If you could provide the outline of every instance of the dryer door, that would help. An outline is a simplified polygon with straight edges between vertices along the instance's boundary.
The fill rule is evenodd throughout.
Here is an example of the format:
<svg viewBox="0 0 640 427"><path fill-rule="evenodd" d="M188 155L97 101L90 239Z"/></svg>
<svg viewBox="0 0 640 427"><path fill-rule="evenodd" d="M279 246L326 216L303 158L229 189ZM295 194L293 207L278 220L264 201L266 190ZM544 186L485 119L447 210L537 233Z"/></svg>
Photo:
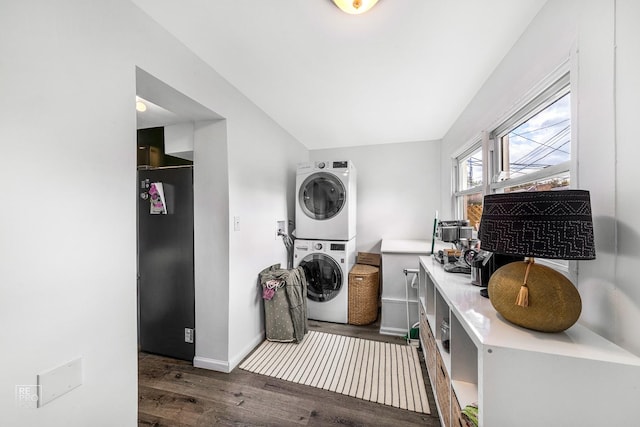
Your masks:
<svg viewBox="0 0 640 427"><path fill-rule="evenodd" d="M326 302L331 300L337 296L341 289L343 282L343 276L341 267L332 257L319 253L307 255L298 265L304 269L308 287L307 290L307 295L309 299L319 302Z"/></svg>
<svg viewBox="0 0 640 427"><path fill-rule="evenodd" d="M346 199L346 190L343 184L338 177L332 174L324 172L318 172L307 177L300 187L298 197L298 201L304 213L309 217L316 220L324 220L329 219L335 216L343 209Z"/></svg>

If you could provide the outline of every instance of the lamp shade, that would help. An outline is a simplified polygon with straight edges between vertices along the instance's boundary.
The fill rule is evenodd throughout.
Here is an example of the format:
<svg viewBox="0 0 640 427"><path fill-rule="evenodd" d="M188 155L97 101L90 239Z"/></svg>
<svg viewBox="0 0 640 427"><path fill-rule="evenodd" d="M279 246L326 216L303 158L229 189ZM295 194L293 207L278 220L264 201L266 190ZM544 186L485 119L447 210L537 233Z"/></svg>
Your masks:
<svg viewBox="0 0 640 427"><path fill-rule="evenodd" d="M485 196L478 238L482 249L493 253L552 259L581 260L595 259L595 252L590 195L587 190L561 190L557 191L519 192L495 194Z"/></svg>

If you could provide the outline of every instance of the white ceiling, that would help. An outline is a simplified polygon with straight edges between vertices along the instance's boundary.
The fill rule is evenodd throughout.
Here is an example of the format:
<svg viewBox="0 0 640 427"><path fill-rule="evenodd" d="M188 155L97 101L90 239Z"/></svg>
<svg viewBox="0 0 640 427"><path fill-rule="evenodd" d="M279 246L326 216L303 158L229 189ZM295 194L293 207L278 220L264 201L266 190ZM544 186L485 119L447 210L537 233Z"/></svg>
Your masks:
<svg viewBox="0 0 640 427"><path fill-rule="evenodd" d="M441 139L547 0L380 0L372 10L363 15L349 15L342 12L328 0L132 0L140 7L211 66L309 149Z"/></svg>

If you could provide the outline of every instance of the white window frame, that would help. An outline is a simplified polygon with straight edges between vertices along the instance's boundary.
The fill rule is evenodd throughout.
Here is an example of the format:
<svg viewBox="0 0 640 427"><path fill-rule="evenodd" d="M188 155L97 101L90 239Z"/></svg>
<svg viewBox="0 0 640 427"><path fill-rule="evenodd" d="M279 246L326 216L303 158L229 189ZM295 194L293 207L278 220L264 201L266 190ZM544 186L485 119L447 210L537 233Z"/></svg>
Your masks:
<svg viewBox="0 0 640 427"><path fill-rule="evenodd" d="M487 127L492 131L484 130L452 155L452 210L457 218L464 218L463 196L480 192L484 195L503 192L506 188L532 181L536 181L566 173L570 175L570 188L577 188L577 106L578 102L577 87L574 83L577 76L577 70L569 68L571 63L576 63L568 59L536 86L506 114L492 125ZM571 160L519 177L499 181L501 171L500 164L501 158L499 138L515 127L543 110L569 92L571 93ZM459 161L475 151L482 146L483 158L483 180L482 185L460 191ZM577 265L576 261L550 260L539 259L538 261L560 271L573 281L577 280Z"/></svg>
<svg viewBox="0 0 640 427"><path fill-rule="evenodd" d="M501 180L502 168L502 147L499 141L514 128L539 113L559 99L571 92L570 75L568 71L516 112L491 131L490 136L492 143L492 151L490 193L501 192L504 188L516 186L524 183L552 177L564 173L572 174L572 160L567 161L520 177ZM573 146L573 107L571 107L572 131L571 137L572 151L571 159L574 159ZM572 96L572 106L574 101Z"/></svg>
<svg viewBox="0 0 640 427"><path fill-rule="evenodd" d="M575 110L574 106L577 101L571 86L571 73L566 69L563 74L543 90L497 126L490 133L490 141L491 159L489 172L491 176L491 180L487 194L502 193L505 188L512 187L529 182L542 180L563 174L568 174L570 178L570 187L575 189L575 161L576 153L574 149L576 145L574 128L575 124ZM571 93L572 98L570 107L571 127L571 157L569 161L563 162L523 176L501 180L502 168L501 138L522 123L528 120L568 93ZM577 272L577 263L564 260L536 259L540 264L545 264L567 275L574 281Z"/></svg>
<svg viewBox="0 0 640 427"><path fill-rule="evenodd" d="M466 214L463 205L464 196L480 193L482 195L486 194L485 192L487 180L486 153L483 134L473 139L465 145L463 150L458 152L452 159L452 169L453 197L452 201L455 218L464 219ZM482 166L482 184L462 190L460 189L462 186L460 171L460 161L475 152L481 147L483 153Z"/></svg>

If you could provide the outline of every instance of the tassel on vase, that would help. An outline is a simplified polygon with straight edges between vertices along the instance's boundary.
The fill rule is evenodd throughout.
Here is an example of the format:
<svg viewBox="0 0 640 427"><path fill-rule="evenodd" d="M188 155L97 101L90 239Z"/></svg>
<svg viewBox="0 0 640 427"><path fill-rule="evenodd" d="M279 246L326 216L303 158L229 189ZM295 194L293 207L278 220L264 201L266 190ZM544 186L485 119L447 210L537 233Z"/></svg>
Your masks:
<svg viewBox="0 0 640 427"><path fill-rule="evenodd" d="M527 265L525 273L524 281L521 287L517 296L515 304L522 307L528 307L529 303L528 298L529 290L527 285L528 277L530 269L534 262L534 258L530 258L526 261Z"/></svg>

